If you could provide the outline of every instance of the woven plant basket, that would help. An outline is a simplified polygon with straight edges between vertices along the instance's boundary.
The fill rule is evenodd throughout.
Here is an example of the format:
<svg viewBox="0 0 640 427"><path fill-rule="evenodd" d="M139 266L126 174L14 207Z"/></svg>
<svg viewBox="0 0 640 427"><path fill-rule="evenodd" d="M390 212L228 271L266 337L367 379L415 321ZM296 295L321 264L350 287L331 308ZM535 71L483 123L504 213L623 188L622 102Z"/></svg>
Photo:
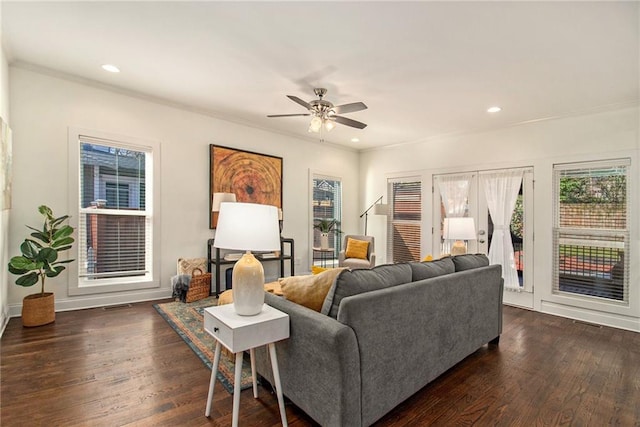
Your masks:
<svg viewBox="0 0 640 427"><path fill-rule="evenodd" d="M24 327L32 327L46 325L55 321L55 299L53 293L44 293L43 297L41 293L27 295L23 300L22 311L22 322Z"/></svg>
<svg viewBox="0 0 640 427"><path fill-rule="evenodd" d="M194 268L192 274L191 280L189 286L186 296L185 302L190 303L208 297L210 294L211 277L211 273L203 273L200 268ZM200 274L196 274L197 271Z"/></svg>

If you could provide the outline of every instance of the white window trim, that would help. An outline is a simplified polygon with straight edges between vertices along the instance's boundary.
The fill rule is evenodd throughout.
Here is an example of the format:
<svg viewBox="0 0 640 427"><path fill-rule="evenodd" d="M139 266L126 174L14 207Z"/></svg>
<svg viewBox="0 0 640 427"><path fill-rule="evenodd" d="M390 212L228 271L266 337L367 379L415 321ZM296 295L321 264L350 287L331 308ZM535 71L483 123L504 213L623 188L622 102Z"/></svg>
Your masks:
<svg viewBox="0 0 640 427"><path fill-rule="evenodd" d="M553 201L552 240L552 249L554 253L552 264L552 292L549 300L556 300L573 307L589 309L595 306L605 313L616 313L618 308L624 309L629 308L634 304L633 295L635 291L632 280L632 270L631 266L632 252L631 245L634 216L633 211L634 180L632 170L633 160L631 156L601 160L554 163L552 167L552 182L553 188L552 193ZM559 292L555 291L557 270L558 266L555 255L559 241L555 236L563 232L598 234L604 236L623 236L625 240L623 244L625 251L625 300L617 301L612 299L592 297L566 292ZM560 212L559 193L559 187L560 173L567 170L611 167L613 164L626 167L627 187L627 226L624 232L617 230L597 229L593 230L577 229L558 226ZM613 247L618 245L610 244L605 247ZM591 246L595 243L590 241Z"/></svg>
<svg viewBox="0 0 640 427"><path fill-rule="evenodd" d="M68 180L69 196L68 206L71 217L68 223L77 230L80 210L79 206L80 188L80 137L105 141L111 145L151 152L151 164L147 166L147 177L153 190L147 194L148 209L151 213L152 225L151 247L152 251L152 268L150 274L143 279L136 277L114 281L101 281L96 285L89 286L81 284L77 261L69 264L69 276L68 291L70 296L79 295L89 295L156 288L160 288L160 263L161 259L160 246L160 164L160 143L133 137L120 135L89 129L69 127L68 134L69 172ZM77 241L71 250L71 258L78 260L79 246Z"/></svg>

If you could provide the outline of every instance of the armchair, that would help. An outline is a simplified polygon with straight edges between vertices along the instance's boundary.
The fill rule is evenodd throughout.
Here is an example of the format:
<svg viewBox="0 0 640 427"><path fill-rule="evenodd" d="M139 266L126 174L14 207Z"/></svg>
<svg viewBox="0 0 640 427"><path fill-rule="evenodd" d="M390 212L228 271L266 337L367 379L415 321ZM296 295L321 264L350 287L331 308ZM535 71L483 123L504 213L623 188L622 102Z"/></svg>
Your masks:
<svg viewBox="0 0 640 427"><path fill-rule="evenodd" d="M344 239L343 248L339 253L338 258L338 263L339 267L360 268L373 268L375 265L375 245L374 237L370 236L356 235L345 235ZM367 241L369 242L366 259L354 258L346 258L346 251L348 240L349 238L357 240Z"/></svg>

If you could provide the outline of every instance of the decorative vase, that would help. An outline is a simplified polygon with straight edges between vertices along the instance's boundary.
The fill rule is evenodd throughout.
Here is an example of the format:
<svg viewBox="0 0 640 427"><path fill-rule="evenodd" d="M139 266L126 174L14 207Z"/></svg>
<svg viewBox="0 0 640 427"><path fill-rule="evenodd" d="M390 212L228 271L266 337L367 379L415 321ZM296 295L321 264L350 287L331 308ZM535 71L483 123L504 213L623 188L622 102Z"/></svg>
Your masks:
<svg viewBox="0 0 640 427"><path fill-rule="evenodd" d="M23 300L22 311L22 322L24 327L31 327L40 326L52 323L55 321L55 299L53 293L48 292L43 294L39 293L26 296Z"/></svg>
<svg viewBox="0 0 640 427"><path fill-rule="evenodd" d="M329 237L328 233L320 233L320 237L321 249L328 249L329 247Z"/></svg>
<svg viewBox="0 0 640 427"><path fill-rule="evenodd" d="M258 261L252 253L247 252L236 263L233 269L232 277L233 289L233 301L235 312L240 315L249 316L259 314L262 310L264 303L264 272L262 264Z"/></svg>

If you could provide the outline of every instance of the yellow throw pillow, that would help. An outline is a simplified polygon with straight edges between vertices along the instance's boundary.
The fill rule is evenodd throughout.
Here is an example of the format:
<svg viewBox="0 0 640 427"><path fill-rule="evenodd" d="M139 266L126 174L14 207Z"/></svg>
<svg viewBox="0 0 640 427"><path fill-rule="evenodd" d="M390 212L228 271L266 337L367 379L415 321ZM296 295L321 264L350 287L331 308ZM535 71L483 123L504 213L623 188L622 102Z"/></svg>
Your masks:
<svg viewBox="0 0 640 427"><path fill-rule="evenodd" d="M359 240L348 238L347 242L347 246L345 252L345 257L348 258L369 259L367 258L369 242L367 241Z"/></svg>
<svg viewBox="0 0 640 427"><path fill-rule="evenodd" d="M333 269L329 269L316 275L294 276L279 279L283 295L286 299L316 311L320 312L325 298L335 278L344 268L337 268Z"/></svg>
<svg viewBox="0 0 640 427"><path fill-rule="evenodd" d="M315 265L311 267L311 273L315 275L323 272L328 270L330 268L328 268L317 266L316 267Z"/></svg>
<svg viewBox="0 0 640 427"><path fill-rule="evenodd" d="M265 283L264 288L265 292L272 293L276 295L283 295L282 290L278 281L273 282ZM232 289L222 292L218 297L218 305L229 304L233 302L233 290Z"/></svg>
<svg viewBox="0 0 640 427"><path fill-rule="evenodd" d="M428 262L433 261L433 256L430 254L426 255L422 260L424 262Z"/></svg>

